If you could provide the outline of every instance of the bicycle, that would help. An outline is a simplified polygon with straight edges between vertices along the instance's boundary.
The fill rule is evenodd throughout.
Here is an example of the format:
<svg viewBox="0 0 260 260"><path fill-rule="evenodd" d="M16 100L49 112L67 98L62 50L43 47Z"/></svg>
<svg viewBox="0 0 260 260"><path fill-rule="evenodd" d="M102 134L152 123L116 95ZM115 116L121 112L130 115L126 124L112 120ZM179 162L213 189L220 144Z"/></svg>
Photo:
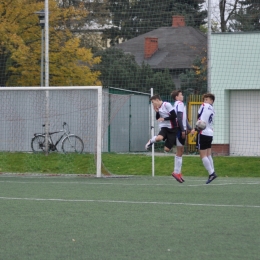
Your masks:
<svg viewBox="0 0 260 260"><path fill-rule="evenodd" d="M31 147L34 153L39 153L46 152L46 143L48 144L48 153L51 151L58 151L57 146L61 141L61 148L64 153L69 153L73 152L78 153L82 153L84 148L84 146L83 142L81 138L73 134L70 134L68 125L65 121L63 124L63 129L58 131L48 133L48 142L46 142L46 137L46 133L35 133L34 136L31 141ZM57 133L63 133L56 142L57 143L54 143L51 136ZM45 124L41 126L45 128ZM64 127L67 126L67 129Z"/></svg>

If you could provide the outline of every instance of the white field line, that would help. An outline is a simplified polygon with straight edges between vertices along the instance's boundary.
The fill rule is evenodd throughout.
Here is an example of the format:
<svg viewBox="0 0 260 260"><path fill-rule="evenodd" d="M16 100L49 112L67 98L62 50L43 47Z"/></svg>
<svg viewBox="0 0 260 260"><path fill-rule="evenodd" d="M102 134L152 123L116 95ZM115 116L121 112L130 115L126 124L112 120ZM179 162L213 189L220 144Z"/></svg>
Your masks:
<svg viewBox="0 0 260 260"><path fill-rule="evenodd" d="M31 179L59 179L59 180L63 178L68 180L68 179L72 180L70 179L80 178L81 180L85 180L89 179L88 177L76 175L68 175L70 174L64 175L59 175L55 176L55 175L48 176L48 175L44 176L40 175L20 175L10 174L4 175L6 174L0 174L0 179L3 178L3 179L7 178L14 179L12 178ZM143 180L151 181L152 179L147 176L147 178L138 176L134 176L126 177L122 176L118 178L116 177L106 177L106 176L101 178L101 180L104 179L108 180L109 179L119 179L124 180L128 179ZM207 180L207 175L204 176L206 177L187 177L186 181L189 182L203 182ZM231 178L223 177L221 177L216 180L219 182L226 182L231 181L229 182L236 183L240 183L240 180L236 180L238 181L236 182ZM249 180L245 182L252 183L260 183L260 182L255 180L255 179L259 179L260 181L260 178L248 178ZM172 181L175 181L175 179L171 177L168 177L167 182L168 180ZM81 183L76 181L72 181L74 182L69 182L72 183ZM89 178L92 180L96 179L94 176L93 178ZM155 176L155 178L160 178L159 176ZM160 185L166 185L164 184L157 184ZM106 184L111 184L109 183L103 183ZM66 183L64 182L59 182L62 183ZM129 185L133 185L135 184L131 184ZM101 183L96 183L99 184ZM113 184L115 183L110 183Z"/></svg>
<svg viewBox="0 0 260 260"><path fill-rule="evenodd" d="M141 183L136 184L132 183L120 183L108 182L110 183L104 182L105 183L99 182L94 183L90 182L72 182L54 181L48 182L40 181L34 182L36 181L31 182L27 181L0 181L0 183L9 183L30 184L69 184L92 185L105 185L126 186L174 186L172 185L177 183L176 182L175 180L172 180L173 184L172 183L159 184L157 183L145 183L141 184ZM253 181L247 182L233 182L227 183L229 182L219 183L212 183L207 185L203 182L205 181L200 180L201 184L186 184L187 182L183 184L178 184L177 187L191 187L212 186L217 186L238 185L259 185L260 183L260 182L251 182ZM177 186L175 185L174 185L175 188Z"/></svg>
<svg viewBox="0 0 260 260"><path fill-rule="evenodd" d="M119 180L127 180L125 179L132 180L145 180L149 181L158 179L159 180L161 178L175 181L175 179L170 176L162 176L156 176L152 178L149 178L152 176L135 176L131 175L129 178L129 176L125 176L115 177L106 176L99 178L97 178L94 176L91 177L82 175L83 176L77 175L72 175L68 174L60 175L44 175L40 174L38 175L30 174L26 175L18 174L0 174L0 179L15 179L19 178L24 180L27 179L66 179L66 180L70 179L70 180L74 179L89 180L110 180L116 179ZM239 182L241 181L238 179L247 179L248 182L252 182L257 180L259 179L260 181L260 177L251 178L249 177L240 178L230 177L220 177L216 180L219 181L230 181L234 182L234 178L235 179ZM198 182L202 181L207 180L208 175L205 175L205 177L192 177L188 176L186 177L189 182Z"/></svg>
<svg viewBox="0 0 260 260"><path fill-rule="evenodd" d="M215 204L185 203L164 202L134 201L130 201L102 200L96 200L70 199L54 199L34 198L25 198L5 197L0 197L1 200L17 200L38 201L44 201L65 202L83 202L87 203L88 202L105 203L109 203L130 204L142 204L165 205L176 205L191 206L195 206L216 207L229 207L248 208L260 208L260 205L235 205L219 204Z"/></svg>

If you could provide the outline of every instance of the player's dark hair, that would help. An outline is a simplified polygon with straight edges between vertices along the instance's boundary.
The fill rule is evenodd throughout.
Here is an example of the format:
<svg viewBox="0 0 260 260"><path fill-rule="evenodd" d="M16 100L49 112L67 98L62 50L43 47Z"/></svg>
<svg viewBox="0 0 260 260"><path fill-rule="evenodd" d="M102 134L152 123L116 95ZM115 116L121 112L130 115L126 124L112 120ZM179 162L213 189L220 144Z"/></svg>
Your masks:
<svg viewBox="0 0 260 260"><path fill-rule="evenodd" d="M204 101L204 98L210 98L214 103L215 99L215 95L211 93L208 93L204 94L202 98L203 98Z"/></svg>
<svg viewBox="0 0 260 260"><path fill-rule="evenodd" d="M157 94L153 95L150 99L150 101L158 99L158 100L162 100L161 99L160 95Z"/></svg>
<svg viewBox="0 0 260 260"><path fill-rule="evenodd" d="M171 96L175 101L176 97L180 94L178 93L182 93L182 90L178 89L180 90L176 90L172 91Z"/></svg>

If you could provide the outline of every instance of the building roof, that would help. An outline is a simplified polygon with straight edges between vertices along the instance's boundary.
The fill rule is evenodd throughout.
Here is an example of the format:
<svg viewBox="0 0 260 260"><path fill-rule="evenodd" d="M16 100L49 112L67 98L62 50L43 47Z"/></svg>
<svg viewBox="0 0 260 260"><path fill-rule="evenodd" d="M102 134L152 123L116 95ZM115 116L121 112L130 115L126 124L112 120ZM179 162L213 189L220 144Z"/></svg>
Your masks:
<svg viewBox="0 0 260 260"><path fill-rule="evenodd" d="M134 54L136 62L140 65L144 62L150 65L154 69L186 69L191 68L194 61L196 57L201 56L203 51L205 56L207 44L207 38L205 34L196 29L192 27L185 26L183 27L162 27L149 32L139 36L117 45L115 47L123 50L124 52ZM145 37L153 37L158 38L158 50L150 58L146 59L144 57L145 50L144 49Z"/></svg>

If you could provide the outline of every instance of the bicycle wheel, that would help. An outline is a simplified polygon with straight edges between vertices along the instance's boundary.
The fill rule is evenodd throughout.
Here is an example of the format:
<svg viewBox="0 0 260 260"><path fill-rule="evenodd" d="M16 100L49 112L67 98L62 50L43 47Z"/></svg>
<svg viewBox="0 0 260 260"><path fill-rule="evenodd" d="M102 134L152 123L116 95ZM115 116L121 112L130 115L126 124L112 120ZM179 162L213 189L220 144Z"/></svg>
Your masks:
<svg viewBox="0 0 260 260"><path fill-rule="evenodd" d="M38 135L34 137L31 142L31 147L34 153L40 153L45 152L46 149L44 148L46 147L45 140L45 136L43 135Z"/></svg>
<svg viewBox="0 0 260 260"><path fill-rule="evenodd" d="M68 135L62 142L62 149L64 153L82 153L84 148L84 146L83 142L80 137L73 135Z"/></svg>

